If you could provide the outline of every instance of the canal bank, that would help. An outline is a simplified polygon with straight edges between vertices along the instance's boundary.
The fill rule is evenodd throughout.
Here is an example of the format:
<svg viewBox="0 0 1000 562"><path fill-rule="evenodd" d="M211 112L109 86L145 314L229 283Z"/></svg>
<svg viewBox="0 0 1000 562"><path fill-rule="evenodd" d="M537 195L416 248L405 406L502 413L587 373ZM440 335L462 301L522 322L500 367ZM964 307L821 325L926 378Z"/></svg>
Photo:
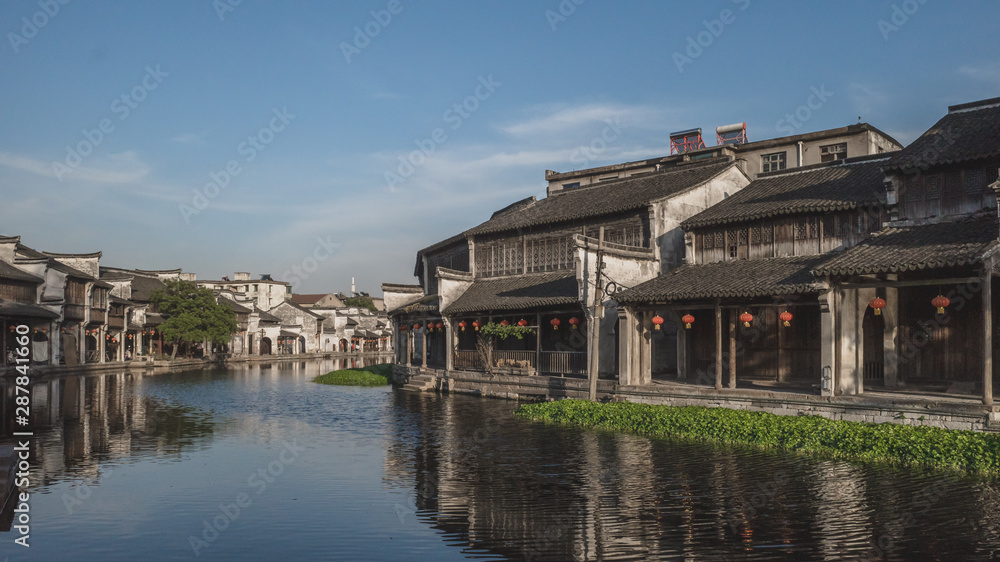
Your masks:
<svg viewBox="0 0 1000 562"><path fill-rule="evenodd" d="M639 386L622 385L613 380L598 380L597 401L624 401L656 405L721 407L733 409L765 412L781 415L816 415L835 420L878 423L892 423L977 431L1000 431L1000 410L995 406L985 406L974 396L931 396L901 392L877 391L847 396L824 396L785 389L766 390L747 388L725 388L718 390L713 387L672 381L658 381L654 384ZM481 372L440 370L396 365L393 371L394 383L414 391L470 394L516 400L587 399L589 388L587 379L530 375L501 374L488 375Z"/></svg>
<svg viewBox="0 0 1000 562"><path fill-rule="evenodd" d="M217 368L221 367L292 361L297 362L330 359L343 361L351 359L365 362L374 357L385 357L387 363L391 358L391 352L375 353L325 353L318 353L287 355L246 355L228 356L218 355L212 360L200 358L155 359L151 357L141 357L128 361L97 363L71 366L63 365L30 365L30 371L33 376L60 376L78 374L82 375L125 370L159 373L198 369ZM17 375L16 367L0 367L0 377Z"/></svg>

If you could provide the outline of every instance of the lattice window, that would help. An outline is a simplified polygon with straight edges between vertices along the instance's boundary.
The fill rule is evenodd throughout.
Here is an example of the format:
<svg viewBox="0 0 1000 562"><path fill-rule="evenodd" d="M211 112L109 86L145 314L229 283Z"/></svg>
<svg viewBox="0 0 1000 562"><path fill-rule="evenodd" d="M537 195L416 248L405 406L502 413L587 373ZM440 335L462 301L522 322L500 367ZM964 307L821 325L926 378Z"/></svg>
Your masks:
<svg viewBox="0 0 1000 562"><path fill-rule="evenodd" d="M882 226L882 222L880 214L874 209L870 209L868 213L868 233L876 232L880 230Z"/></svg>
<svg viewBox="0 0 1000 562"><path fill-rule="evenodd" d="M748 230L745 228L742 229L739 229L738 234L738 244L741 246L748 246Z"/></svg>
<svg viewBox="0 0 1000 562"><path fill-rule="evenodd" d="M719 230L714 233L714 238L715 242L714 246L717 248L724 248L724 232L721 230Z"/></svg>
<svg viewBox="0 0 1000 562"><path fill-rule="evenodd" d="M824 237L831 237L836 236L835 217L834 215L824 215L822 218L823 233Z"/></svg>
<svg viewBox="0 0 1000 562"><path fill-rule="evenodd" d="M762 238L764 244L773 244L773 237L774 229L773 225L769 224L762 227Z"/></svg>
<svg viewBox="0 0 1000 562"><path fill-rule="evenodd" d="M927 199L938 199L942 197L941 180L940 176L930 176L925 179L925 191Z"/></svg>
<svg viewBox="0 0 1000 562"><path fill-rule="evenodd" d="M760 226L753 226L750 230L750 240L751 244L758 245L761 243L761 237L762 231Z"/></svg>
<svg viewBox="0 0 1000 562"><path fill-rule="evenodd" d="M965 189L966 195L978 195L983 192L984 182L983 183L984 176L981 169L965 170Z"/></svg>
<svg viewBox="0 0 1000 562"><path fill-rule="evenodd" d="M728 230L726 234L729 258L738 258L737 235L737 230Z"/></svg>
<svg viewBox="0 0 1000 562"><path fill-rule="evenodd" d="M815 218L811 218L807 220L808 228L808 239L817 239L819 236L819 231L818 220Z"/></svg>
<svg viewBox="0 0 1000 562"><path fill-rule="evenodd" d="M959 197L962 195L963 187L961 181L961 175L959 171L955 171L944 174L942 176L936 176L943 182L942 189L944 197Z"/></svg>
<svg viewBox="0 0 1000 562"><path fill-rule="evenodd" d="M805 239L807 236L807 224L805 220L798 220L795 225L795 239Z"/></svg>
<svg viewBox="0 0 1000 562"><path fill-rule="evenodd" d="M707 233L702 236L703 248L707 250L714 249L714 235L711 233Z"/></svg>

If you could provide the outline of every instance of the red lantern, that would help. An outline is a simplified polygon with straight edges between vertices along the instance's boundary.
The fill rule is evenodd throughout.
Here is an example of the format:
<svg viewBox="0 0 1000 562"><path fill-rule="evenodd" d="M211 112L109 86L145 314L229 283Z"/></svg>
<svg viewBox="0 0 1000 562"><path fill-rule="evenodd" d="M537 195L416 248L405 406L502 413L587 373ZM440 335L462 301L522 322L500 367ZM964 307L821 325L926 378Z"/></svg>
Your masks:
<svg viewBox="0 0 1000 562"><path fill-rule="evenodd" d="M528 325L528 321L524 319L521 319L518 323L519 326L524 327Z"/></svg>
<svg viewBox="0 0 1000 562"><path fill-rule="evenodd" d="M664 321L664 320L661 316L657 315L651 319L651 321L654 325L654 329L656 330L660 330L660 325L662 325Z"/></svg>
<svg viewBox="0 0 1000 562"><path fill-rule="evenodd" d="M745 327L750 327L750 324L753 320L753 315L747 312L743 312L739 318L741 322L743 322Z"/></svg>
<svg viewBox="0 0 1000 562"><path fill-rule="evenodd" d="M937 308L937 314L944 314L945 310L944 309L950 304L950 300L942 295L939 294L938 296L932 299L931 304Z"/></svg>
<svg viewBox="0 0 1000 562"><path fill-rule="evenodd" d="M413 330L418 330L422 327L421 326L419 323L415 323L413 326Z"/></svg>
<svg viewBox="0 0 1000 562"><path fill-rule="evenodd" d="M790 322L793 318L793 316L789 311L784 311L779 315L779 319L783 321L783 325L787 327L790 326Z"/></svg>
<svg viewBox="0 0 1000 562"><path fill-rule="evenodd" d="M681 319L685 324L686 329L691 329L691 325L695 322L695 318L694 316L690 314L685 314Z"/></svg>
<svg viewBox="0 0 1000 562"><path fill-rule="evenodd" d="M561 321L557 318L553 318L550 322L554 330L558 330L558 328L561 323Z"/></svg>
<svg viewBox="0 0 1000 562"><path fill-rule="evenodd" d="M500 323L501 326L508 326L509 324L510 323L506 320L502 320Z"/></svg>
<svg viewBox="0 0 1000 562"><path fill-rule="evenodd" d="M479 331L480 325L481 324L477 321L474 321L472 324L474 328L475 331Z"/></svg>
<svg viewBox="0 0 1000 562"><path fill-rule="evenodd" d="M571 317L569 320L569 324L570 324L573 330L579 329L578 328L578 324L579 326L580 320L576 317Z"/></svg>
<svg viewBox="0 0 1000 562"><path fill-rule="evenodd" d="M440 331L441 330L444 328L443 323L439 322L436 325L436 329Z"/></svg>
<svg viewBox="0 0 1000 562"><path fill-rule="evenodd" d="M462 321L458 323L460 328L464 333L466 326L467 328L467 323L464 321Z"/></svg>
<svg viewBox="0 0 1000 562"><path fill-rule="evenodd" d="M886 306L886 302L883 298L876 297L869 302L869 306L874 309L874 315L878 316L881 315L881 309Z"/></svg>

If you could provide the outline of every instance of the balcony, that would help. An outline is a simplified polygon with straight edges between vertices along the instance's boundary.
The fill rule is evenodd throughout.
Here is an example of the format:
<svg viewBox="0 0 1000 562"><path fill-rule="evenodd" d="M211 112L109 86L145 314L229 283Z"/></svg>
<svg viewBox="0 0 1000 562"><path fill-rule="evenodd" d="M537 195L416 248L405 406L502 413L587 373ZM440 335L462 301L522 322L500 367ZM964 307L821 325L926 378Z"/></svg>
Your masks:
<svg viewBox="0 0 1000 562"><path fill-rule="evenodd" d="M90 308L90 324L103 324L107 322L107 311L105 310L94 308Z"/></svg>
<svg viewBox="0 0 1000 562"><path fill-rule="evenodd" d="M64 317L66 321L83 321L85 318L86 307L84 305L74 304L64 304Z"/></svg>

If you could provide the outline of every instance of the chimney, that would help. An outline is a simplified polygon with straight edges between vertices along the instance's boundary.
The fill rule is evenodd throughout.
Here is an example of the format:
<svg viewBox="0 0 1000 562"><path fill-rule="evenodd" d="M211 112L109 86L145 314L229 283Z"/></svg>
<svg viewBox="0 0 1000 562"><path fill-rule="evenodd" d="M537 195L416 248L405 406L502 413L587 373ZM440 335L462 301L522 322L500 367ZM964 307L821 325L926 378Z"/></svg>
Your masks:
<svg viewBox="0 0 1000 562"><path fill-rule="evenodd" d="M352 277L351 288L351 290L352 296L356 294L355 279L356 278Z"/></svg>

